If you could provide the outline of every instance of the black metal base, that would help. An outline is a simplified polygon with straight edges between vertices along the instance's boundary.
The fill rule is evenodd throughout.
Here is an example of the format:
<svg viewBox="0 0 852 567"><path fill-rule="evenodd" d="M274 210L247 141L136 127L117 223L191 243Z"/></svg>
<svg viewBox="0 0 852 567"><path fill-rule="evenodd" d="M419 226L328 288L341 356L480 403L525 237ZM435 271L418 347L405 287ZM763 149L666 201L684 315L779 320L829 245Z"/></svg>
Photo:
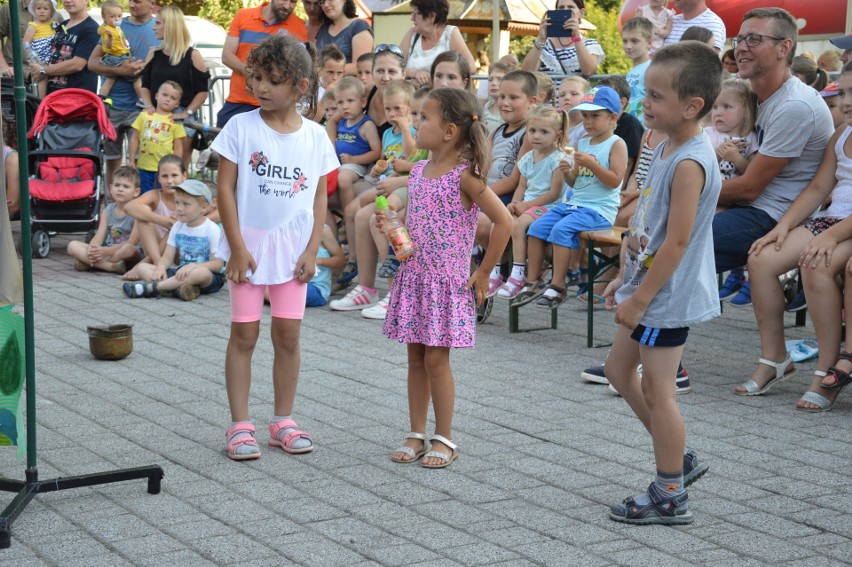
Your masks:
<svg viewBox="0 0 852 567"><path fill-rule="evenodd" d="M152 494L158 494L161 489L161 481L164 475L163 469L158 464L140 467L103 472L84 475L65 477L60 477L48 480L38 480L38 472L37 468L25 470L26 481L16 480L0 477L0 491L11 492L17 492L17 496L13 500L5 509L0 516L0 549L10 548L11 544L11 526L14 521L36 494L46 492L112 483L143 478L148 478L147 493Z"/></svg>

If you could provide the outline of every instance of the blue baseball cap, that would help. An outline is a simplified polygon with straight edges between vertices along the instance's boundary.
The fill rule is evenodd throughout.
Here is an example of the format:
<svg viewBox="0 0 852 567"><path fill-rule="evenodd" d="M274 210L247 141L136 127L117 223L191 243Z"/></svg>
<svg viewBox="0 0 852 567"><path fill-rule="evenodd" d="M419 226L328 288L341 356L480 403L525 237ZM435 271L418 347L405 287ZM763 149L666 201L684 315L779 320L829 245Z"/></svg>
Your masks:
<svg viewBox="0 0 852 567"><path fill-rule="evenodd" d="M606 110L615 114L620 114L622 109L621 98L615 90L609 87L603 86L596 86L587 92L584 96L581 103L571 110L585 111Z"/></svg>

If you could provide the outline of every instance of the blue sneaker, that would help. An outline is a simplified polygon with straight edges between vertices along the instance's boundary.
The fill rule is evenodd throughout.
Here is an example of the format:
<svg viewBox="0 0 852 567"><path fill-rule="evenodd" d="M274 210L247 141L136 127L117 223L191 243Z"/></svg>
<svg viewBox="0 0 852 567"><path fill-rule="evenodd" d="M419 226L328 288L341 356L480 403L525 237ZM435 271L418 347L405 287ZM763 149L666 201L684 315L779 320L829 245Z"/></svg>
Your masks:
<svg viewBox="0 0 852 567"><path fill-rule="evenodd" d="M343 271L336 281L339 284L347 284L353 280L358 274L357 264L352 262L348 262L345 267Z"/></svg>
<svg viewBox="0 0 852 567"><path fill-rule="evenodd" d="M785 311L790 312L797 312L807 308L807 301L805 296L804 289L800 289L796 296L791 302L786 304Z"/></svg>
<svg viewBox="0 0 852 567"><path fill-rule="evenodd" d="M737 294L746 281L744 272L739 268L730 271L726 279L719 290L719 297L720 301L724 301L733 297Z"/></svg>
<svg viewBox="0 0 852 567"><path fill-rule="evenodd" d="M744 282L738 293L729 303L733 306L739 307L743 307L751 304L750 282Z"/></svg>

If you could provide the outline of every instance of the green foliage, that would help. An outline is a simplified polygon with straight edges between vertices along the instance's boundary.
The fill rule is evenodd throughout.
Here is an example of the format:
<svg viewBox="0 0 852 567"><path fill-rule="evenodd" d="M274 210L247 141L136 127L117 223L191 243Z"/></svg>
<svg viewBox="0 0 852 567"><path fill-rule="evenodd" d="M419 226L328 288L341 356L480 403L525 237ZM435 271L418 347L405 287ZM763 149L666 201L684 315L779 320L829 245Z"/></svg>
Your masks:
<svg viewBox="0 0 852 567"><path fill-rule="evenodd" d="M589 36L595 38L600 44L605 54L605 58L598 70L597 74L625 74L631 69L631 62L624 52L618 26L618 17L621 2L615 2L617 5L607 10L597 4L613 4L613 2L606 2L602 0L597 0L598 3L586 2L586 19L595 25L597 29L589 33Z"/></svg>
<svg viewBox="0 0 852 567"><path fill-rule="evenodd" d="M234 15L243 5L242 0L219 0L215 2L204 2L197 14L201 17L210 20L227 30ZM259 2L250 1L248 5L257 5Z"/></svg>

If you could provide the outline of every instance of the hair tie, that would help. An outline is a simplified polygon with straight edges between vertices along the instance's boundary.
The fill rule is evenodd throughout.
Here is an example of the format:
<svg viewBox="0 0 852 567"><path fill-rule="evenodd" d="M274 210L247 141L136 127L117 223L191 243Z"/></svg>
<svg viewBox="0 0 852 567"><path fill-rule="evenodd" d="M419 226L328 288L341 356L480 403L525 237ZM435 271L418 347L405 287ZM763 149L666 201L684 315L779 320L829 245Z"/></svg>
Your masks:
<svg viewBox="0 0 852 567"><path fill-rule="evenodd" d="M476 121L478 120L478 116L474 114L475 115L472 115L471 119L472 121Z"/></svg>

